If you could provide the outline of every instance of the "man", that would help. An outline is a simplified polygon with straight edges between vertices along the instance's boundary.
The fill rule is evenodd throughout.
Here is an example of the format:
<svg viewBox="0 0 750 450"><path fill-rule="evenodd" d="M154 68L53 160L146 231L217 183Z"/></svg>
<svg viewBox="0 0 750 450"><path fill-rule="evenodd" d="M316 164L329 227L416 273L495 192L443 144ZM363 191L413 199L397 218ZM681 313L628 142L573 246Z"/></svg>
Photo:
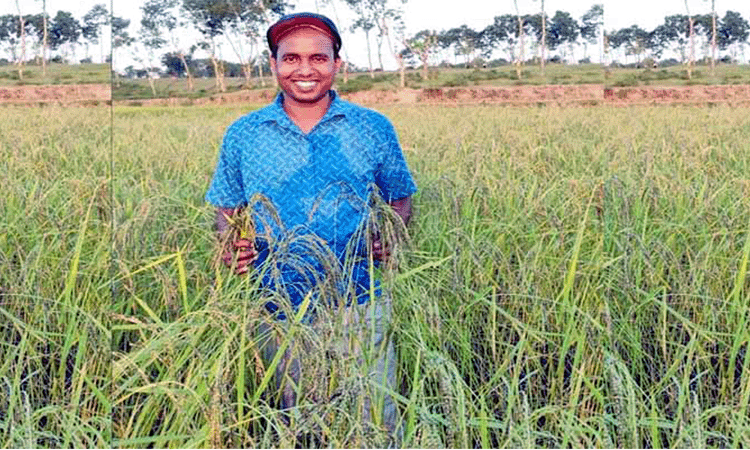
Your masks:
<svg viewBox="0 0 750 450"><path fill-rule="evenodd" d="M390 308L389 298L381 298L378 282L373 282L368 250L375 261L388 258L389 249L370 228L373 199L378 194L407 225L412 214L411 197L417 188L407 167L393 127L382 114L341 100L331 88L342 62L339 53L342 43L336 27L326 16L309 13L286 15L268 29L267 35L271 56L270 64L282 91L272 104L242 117L231 125L225 133L215 173L205 200L217 207L216 223L219 233L224 235L239 208L252 209L256 239L236 239L222 255L224 262L233 267L238 275L256 271L263 289L282 299L267 302L266 309L276 320L287 321L308 300L310 322L321 321L315 314L332 297L343 299L344 306L336 313L347 318L338 323L347 329L342 339L349 339L354 332L360 343L353 350L359 356L363 346L380 349L368 372L378 384L384 380L393 391L395 380L395 359L392 344L387 343L384 332ZM286 353L279 367L277 383L283 384L282 405L290 408L296 402L296 385L303 370L297 360ZM383 425L392 432L397 426L396 407L388 396L383 407ZM335 262L316 254L321 244ZM253 202L259 193L267 202ZM292 310L284 310L284 300L292 306ZM279 348L271 346L270 357Z"/></svg>

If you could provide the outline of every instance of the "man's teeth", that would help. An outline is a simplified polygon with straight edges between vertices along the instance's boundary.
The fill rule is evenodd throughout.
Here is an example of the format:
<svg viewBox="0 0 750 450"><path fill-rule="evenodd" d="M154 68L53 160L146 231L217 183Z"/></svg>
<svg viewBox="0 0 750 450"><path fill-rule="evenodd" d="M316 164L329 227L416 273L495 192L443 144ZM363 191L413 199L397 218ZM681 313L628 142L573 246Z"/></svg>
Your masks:
<svg viewBox="0 0 750 450"><path fill-rule="evenodd" d="M299 81L295 82L300 88L304 89L308 89L314 87L316 83L315 81Z"/></svg>

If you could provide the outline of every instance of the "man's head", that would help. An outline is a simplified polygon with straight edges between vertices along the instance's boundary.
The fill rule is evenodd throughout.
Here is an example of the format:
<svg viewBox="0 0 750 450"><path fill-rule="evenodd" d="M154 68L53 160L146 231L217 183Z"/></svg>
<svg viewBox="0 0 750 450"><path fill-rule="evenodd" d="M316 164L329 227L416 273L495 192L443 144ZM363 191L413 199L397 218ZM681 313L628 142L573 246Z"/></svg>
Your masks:
<svg viewBox="0 0 750 450"><path fill-rule="evenodd" d="M341 64L339 54L341 39L335 25L324 16L310 13L301 13L283 17L275 24L270 27L267 33L268 42L271 52L271 66L284 93L293 100L302 103L316 103L325 97L332 85Z"/></svg>

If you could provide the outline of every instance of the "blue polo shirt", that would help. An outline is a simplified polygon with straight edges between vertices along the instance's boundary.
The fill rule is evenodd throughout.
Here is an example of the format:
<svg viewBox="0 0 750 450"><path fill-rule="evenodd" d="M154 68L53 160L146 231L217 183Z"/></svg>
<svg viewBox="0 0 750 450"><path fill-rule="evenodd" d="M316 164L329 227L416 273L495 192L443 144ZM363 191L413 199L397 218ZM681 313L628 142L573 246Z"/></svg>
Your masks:
<svg viewBox="0 0 750 450"><path fill-rule="evenodd" d="M251 204L255 211L256 245L260 254L256 266L263 275L262 286L278 291L283 291L295 307L319 284L329 279L330 273L316 248L331 252L339 266L335 272L342 274L340 290L354 295L360 304L369 298L370 280L365 248L365 229L371 210L372 195L379 195L387 202L410 196L416 192L416 186L407 166L393 126L382 114L340 99L334 91L330 91L332 101L327 113L307 135L292 121L283 109L283 94L279 94L272 104L239 118L226 130L213 179L205 198L207 202L217 207L232 208ZM256 200L259 193L272 204L272 209ZM268 308L273 311L277 307L271 303Z"/></svg>

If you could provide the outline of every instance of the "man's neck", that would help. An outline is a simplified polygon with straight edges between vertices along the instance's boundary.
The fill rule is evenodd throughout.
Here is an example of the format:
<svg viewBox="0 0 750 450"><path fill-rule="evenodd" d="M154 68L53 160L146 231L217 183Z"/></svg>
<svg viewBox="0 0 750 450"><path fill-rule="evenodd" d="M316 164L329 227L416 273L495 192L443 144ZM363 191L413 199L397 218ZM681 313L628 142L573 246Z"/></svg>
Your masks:
<svg viewBox="0 0 750 450"><path fill-rule="evenodd" d="M320 121L326 113L332 102L333 101L329 93L319 101L314 103L307 103L297 102L285 95L283 98L283 109L294 123L305 133L309 133Z"/></svg>

